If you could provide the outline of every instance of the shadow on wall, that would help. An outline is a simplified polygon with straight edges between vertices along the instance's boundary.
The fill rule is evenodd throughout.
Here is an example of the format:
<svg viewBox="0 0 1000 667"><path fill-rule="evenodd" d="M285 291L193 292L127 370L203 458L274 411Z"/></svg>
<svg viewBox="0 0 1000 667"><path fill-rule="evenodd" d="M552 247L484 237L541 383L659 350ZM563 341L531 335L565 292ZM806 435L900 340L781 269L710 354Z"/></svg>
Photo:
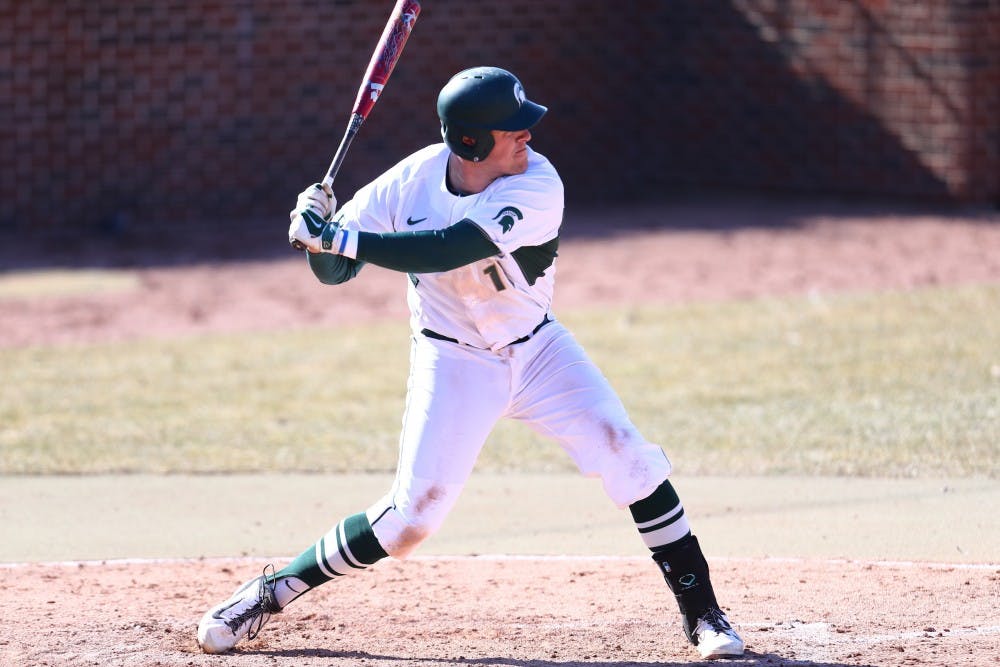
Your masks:
<svg viewBox="0 0 1000 667"><path fill-rule="evenodd" d="M69 1L65 8L14 8L12 21L0 21L0 36L13 44L15 95L3 95L2 109L20 129L11 137L18 160L0 164L0 268L14 265L171 263L270 256L282 253L287 214L298 191L321 176L341 135L358 82L386 17L365 2L267 4L164 8L163 4ZM866 106L872 98L849 99L809 61L809 40L830 39L821 25L795 29L772 18L792 13L781 1L770 18L749 9L760 3L730 0L545 3L517 3L502 15L455 0L426 3L399 66L348 156L336 187L341 200L410 151L439 140L434 100L444 80L462 68L486 63L504 66L521 76L530 97L550 107L532 142L562 171L570 207L664 202L695 192L716 197L731 193L947 198L947 188ZM864 42L871 77L888 50L902 50L871 19ZM946 94L914 60L911 70L949 103ZM331 38L329 27L351 24ZM50 43L43 57L33 44ZM860 87L874 95L875 80ZM737 219L728 225L761 224ZM479 37L491 25L490 40Z"/></svg>
<svg viewBox="0 0 1000 667"><path fill-rule="evenodd" d="M639 40L659 46L646 55L653 77L636 107L633 126L653 141L632 143L633 161L643 168L634 171L636 182L645 183L645 189L671 194L694 188L753 188L776 192L921 198L940 201L949 198L947 185L927 168L918 156L870 110L889 107L880 97L885 86L880 68L893 44L871 19L865 24L860 44L836 44L848 37L817 21L790 24L793 13L787 1L777 3L770 14L753 10L755 2L711 2L716 11L709 21L688 3L680 3L682 21L666 6L643 28L651 33ZM811 60L824 54L834 56L847 50L846 66L857 69L842 82L831 81L826 74L831 64ZM926 82L951 112L948 98L924 72L913 73ZM864 67L857 67L857 58L864 58Z"/></svg>

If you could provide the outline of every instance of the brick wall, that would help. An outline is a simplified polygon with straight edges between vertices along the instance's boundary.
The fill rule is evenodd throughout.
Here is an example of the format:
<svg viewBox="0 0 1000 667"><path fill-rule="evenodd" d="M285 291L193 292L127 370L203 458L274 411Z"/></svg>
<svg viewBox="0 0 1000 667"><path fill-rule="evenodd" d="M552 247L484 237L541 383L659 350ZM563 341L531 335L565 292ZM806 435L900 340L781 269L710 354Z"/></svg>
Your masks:
<svg viewBox="0 0 1000 667"><path fill-rule="evenodd" d="M991 203L1000 199L1000 0L897 2L878 0L670 0L474 3L457 0L428 0L392 80L352 148L337 184L342 199L408 152L439 138L434 106L438 89L454 71L477 64L499 64L519 73L530 97L551 107L533 143L561 169L571 201L655 198L690 190L747 190ZM167 221L283 217L302 186L321 177L341 136L360 79L392 1L207 0L195 3L134 0L0 0L0 228L27 229L38 220L70 219L91 226L119 219Z"/></svg>
<svg viewBox="0 0 1000 667"><path fill-rule="evenodd" d="M894 2L886 0L735 0L731 4L759 42L758 54L775 54L774 69L763 78L779 80L785 92L794 96L786 110L789 117L811 124L820 118L819 128L828 138L807 144L808 149L819 148L822 158L840 163L820 182L831 181L831 190L907 196L945 196L967 201L999 201L997 186L1000 159L1000 2L989 0Z"/></svg>

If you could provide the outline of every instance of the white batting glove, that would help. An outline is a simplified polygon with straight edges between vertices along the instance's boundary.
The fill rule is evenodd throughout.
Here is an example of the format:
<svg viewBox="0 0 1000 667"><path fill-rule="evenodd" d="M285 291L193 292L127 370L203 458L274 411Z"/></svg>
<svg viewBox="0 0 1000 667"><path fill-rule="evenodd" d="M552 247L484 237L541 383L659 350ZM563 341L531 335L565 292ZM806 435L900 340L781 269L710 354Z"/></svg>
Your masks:
<svg viewBox="0 0 1000 667"><path fill-rule="evenodd" d="M323 252L321 236L329 224L324 220L313 210L307 207L303 211L291 211L291 221L288 233L289 243L293 245L297 242L303 245L309 251L315 253Z"/></svg>
<svg viewBox="0 0 1000 667"><path fill-rule="evenodd" d="M289 229L289 243L294 245L296 241L302 244L310 253L326 253L344 255L354 259L357 255L358 235L342 228L335 222L325 222L311 209L307 209L301 213L293 216Z"/></svg>
<svg viewBox="0 0 1000 667"><path fill-rule="evenodd" d="M304 211L308 209L312 210L326 221L331 220L337 204L334 194L331 190L318 183L310 186L303 191L298 196L294 213Z"/></svg>

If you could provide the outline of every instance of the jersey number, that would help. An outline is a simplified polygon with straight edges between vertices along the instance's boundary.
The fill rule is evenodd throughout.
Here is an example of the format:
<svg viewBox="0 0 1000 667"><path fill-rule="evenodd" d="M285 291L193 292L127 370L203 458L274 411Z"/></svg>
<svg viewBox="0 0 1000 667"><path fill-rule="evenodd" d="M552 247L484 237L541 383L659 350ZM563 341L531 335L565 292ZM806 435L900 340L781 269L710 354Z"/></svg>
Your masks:
<svg viewBox="0 0 1000 667"><path fill-rule="evenodd" d="M506 289L506 287L502 281L499 274L499 270L496 264L492 264L483 271L491 280L495 288L498 292Z"/></svg>

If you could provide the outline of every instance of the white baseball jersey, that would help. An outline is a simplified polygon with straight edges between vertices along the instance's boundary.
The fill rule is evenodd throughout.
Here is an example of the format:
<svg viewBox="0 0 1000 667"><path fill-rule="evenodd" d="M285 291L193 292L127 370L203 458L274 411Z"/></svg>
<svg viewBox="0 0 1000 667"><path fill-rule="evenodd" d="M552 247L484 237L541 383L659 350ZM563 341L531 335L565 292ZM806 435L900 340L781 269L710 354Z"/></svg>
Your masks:
<svg viewBox="0 0 1000 667"><path fill-rule="evenodd" d="M531 332L549 312L553 294L555 249L564 207L563 186L559 176L547 159L529 148L528 170L522 174L498 178L481 193L464 196L452 194L446 184L445 177L450 150L443 144L436 144L412 154L356 193L338 212L339 224L346 229L374 232L420 231L444 229L464 219L472 220L499 249L500 254L450 271L412 275L407 297L414 334L425 328L477 348L497 350Z"/></svg>

